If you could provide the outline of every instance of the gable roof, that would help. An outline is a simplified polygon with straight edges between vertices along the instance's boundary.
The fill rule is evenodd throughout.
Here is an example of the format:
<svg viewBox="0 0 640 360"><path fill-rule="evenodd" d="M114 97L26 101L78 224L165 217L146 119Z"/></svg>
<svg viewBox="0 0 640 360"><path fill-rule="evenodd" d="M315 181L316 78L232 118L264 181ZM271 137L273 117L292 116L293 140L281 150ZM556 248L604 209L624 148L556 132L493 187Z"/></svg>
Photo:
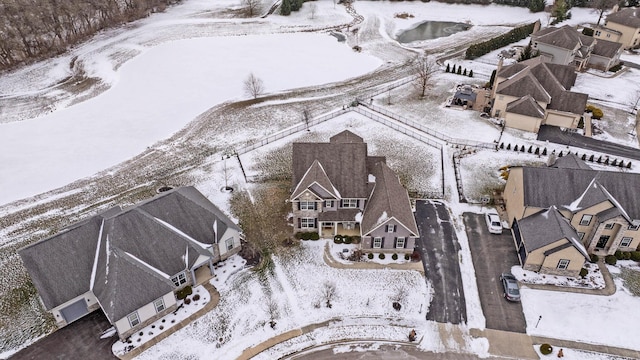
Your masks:
<svg viewBox="0 0 640 360"><path fill-rule="evenodd" d="M557 157L555 161L551 166L552 167L560 168L579 169L585 169L592 170L592 168L583 161L575 154L570 153L561 157Z"/></svg>
<svg viewBox="0 0 640 360"><path fill-rule="evenodd" d="M623 47L624 45L621 43L606 40L602 39L598 39L592 51L592 55L601 56L607 58L614 58Z"/></svg>
<svg viewBox="0 0 640 360"><path fill-rule="evenodd" d="M315 183L320 186L324 189L335 198L340 198L340 194L331 182L326 173L324 169L318 160L315 160L309 168L294 190L291 196L292 200L296 198L312 185Z"/></svg>
<svg viewBox="0 0 640 360"><path fill-rule="evenodd" d="M330 143L305 143L299 142L293 143L292 158L293 166L293 175L292 179L293 187L296 188L313 164L318 160L330 181L335 187L341 198L367 198L369 194L367 190L367 173L366 168L367 146L359 136L346 130L330 138Z"/></svg>
<svg viewBox="0 0 640 360"><path fill-rule="evenodd" d="M573 50L582 46L590 46L593 42L593 38L580 33L574 28L568 25L565 25L559 28L551 27L543 29L532 35L532 39L537 42L557 47L568 50Z"/></svg>
<svg viewBox="0 0 640 360"><path fill-rule="evenodd" d="M398 177L386 164L383 160L379 159L369 165L370 172L375 176L375 186L363 214L361 225L363 235L366 235L389 219L393 218L407 229L414 236L418 236L418 230L412 210L408 194L405 188L401 185Z"/></svg>
<svg viewBox="0 0 640 360"><path fill-rule="evenodd" d="M193 187L182 187L161 194L125 210L115 208L73 225L53 236L19 250L21 256L45 305L48 310L91 290L96 296L109 320L113 322L174 289L169 277L191 267L203 256L211 258L217 250L213 234L213 222L217 221L219 236L224 228L239 229L235 224Z"/></svg>
<svg viewBox="0 0 640 360"><path fill-rule="evenodd" d="M566 218L565 219L555 206L551 206L550 208L543 210L517 221L519 230L524 240L527 251L530 252L552 244L566 238L571 246L575 247L586 259L590 259L584 246L578 239L577 233ZM545 256L568 247L564 244L556 248L550 249L545 252Z"/></svg>
<svg viewBox="0 0 640 360"><path fill-rule="evenodd" d="M636 8L626 8L610 14L606 16L606 21L615 23L634 28L640 28L640 9Z"/></svg>
<svg viewBox="0 0 640 360"><path fill-rule="evenodd" d="M545 116L545 111L535 100L531 95L525 95L525 96L512 102L507 104L506 111L512 113L543 119Z"/></svg>
<svg viewBox="0 0 640 360"><path fill-rule="evenodd" d="M628 216L631 220L640 220L640 199L637 195L637 190L640 185L640 174L634 173L607 171L599 171L588 169L562 168L554 167L522 167L523 177L523 186L524 206L547 208L554 205L561 209L566 209L573 212L601 201L607 200L616 202ZM598 185L593 186L594 180Z"/></svg>

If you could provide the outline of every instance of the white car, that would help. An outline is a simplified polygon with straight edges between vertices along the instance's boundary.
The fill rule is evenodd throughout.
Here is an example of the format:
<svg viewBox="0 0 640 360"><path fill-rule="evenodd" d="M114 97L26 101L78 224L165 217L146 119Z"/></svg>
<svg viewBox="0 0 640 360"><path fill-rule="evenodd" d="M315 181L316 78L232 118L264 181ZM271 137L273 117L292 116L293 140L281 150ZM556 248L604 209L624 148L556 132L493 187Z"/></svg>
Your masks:
<svg viewBox="0 0 640 360"><path fill-rule="evenodd" d="M485 214L485 218L488 229L490 233L495 234L501 234L502 232L502 224L498 214L495 212L490 212Z"/></svg>

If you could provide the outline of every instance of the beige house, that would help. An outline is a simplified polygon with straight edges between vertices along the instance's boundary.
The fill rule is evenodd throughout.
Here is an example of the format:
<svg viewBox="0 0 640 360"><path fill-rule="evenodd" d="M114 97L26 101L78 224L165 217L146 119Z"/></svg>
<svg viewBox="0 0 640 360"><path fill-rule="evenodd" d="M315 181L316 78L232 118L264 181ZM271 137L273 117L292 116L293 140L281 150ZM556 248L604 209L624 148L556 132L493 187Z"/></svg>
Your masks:
<svg viewBox="0 0 640 360"><path fill-rule="evenodd" d="M551 167L517 167L510 169L507 183L503 193L507 215L521 258L527 260L533 248L527 248L527 237L532 236L535 228L525 226L530 222L536 225L539 232L545 227L558 226L559 215L569 223L571 232L563 222L561 231L555 231L552 236L545 236L545 241L538 239L534 243L557 248L565 243L579 251L581 255L585 255L579 245L586 249L586 253L601 256L610 255L617 251L635 251L640 244L640 199L637 195L637 190L640 184L640 174L612 171L597 171L592 169L573 154L559 158ZM522 263L543 268L539 255ZM576 257L571 258L565 249L559 249L563 259L579 259L574 250L570 250ZM534 246L547 252L551 248ZM538 219L524 220L535 215ZM573 231L580 244L575 242ZM524 222L525 230L521 230ZM519 241L518 235L524 239ZM523 243L526 250L521 249Z"/></svg>
<svg viewBox="0 0 640 360"><path fill-rule="evenodd" d="M576 81L576 74L573 66L548 63L543 55L525 61L516 63L503 67L500 61L493 87L493 103L491 116L504 119L505 126L537 133L541 125L549 125L576 129L586 107L588 95L569 91Z"/></svg>
<svg viewBox="0 0 640 360"><path fill-rule="evenodd" d="M368 156L367 145L362 138L349 131L344 131L331 137L329 143L293 143L293 190L289 199L292 205L294 233L301 232L317 232L321 238L332 238L337 235L359 236L361 240L361 248L381 252L412 253L418 236L418 231L407 191L403 188L397 176L387 165L384 157Z"/></svg>
<svg viewBox="0 0 640 360"><path fill-rule="evenodd" d="M183 187L162 193L146 201L126 209L115 207L64 229L60 233L19 250L20 255L40 296L41 303L53 316L58 326L62 327L100 308L123 340L135 332L176 309L178 305L174 292L186 286L204 282L213 276L214 264L240 251L242 234L238 227L194 187Z"/></svg>
<svg viewBox="0 0 640 360"><path fill-rule="evenodd" d="M603 39L596 39L590 36L584 35L571 26L566 25L559 28L553 27L549 27L541 30L531 35L532 48L537 51L551 63L563 65L571 65L575 67L576 71L583 71L589 68L594 68L605 71L618 64L619 64L623 48L622 44L616 42Z"/></svg>
<svg viewBox="0 0 640 360"><path fill-rule="evenodd" d="M607 16L603 26L599 26L594 29L594 37L597 39L602 39L621 43L625 49L636 48L640 47L640 9L636 8L625 8L620 10L615 11Z"/></svg>

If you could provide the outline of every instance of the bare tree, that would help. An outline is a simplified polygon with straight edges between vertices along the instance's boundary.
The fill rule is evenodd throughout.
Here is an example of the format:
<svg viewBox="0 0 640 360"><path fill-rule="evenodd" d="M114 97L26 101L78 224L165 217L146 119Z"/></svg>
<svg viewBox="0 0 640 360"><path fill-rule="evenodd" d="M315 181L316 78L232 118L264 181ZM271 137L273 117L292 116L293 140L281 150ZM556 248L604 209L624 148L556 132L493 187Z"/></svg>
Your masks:
<svg viewBox="0 0 640 360"><path fill-rule="evenodd" d="M630 111L628 113L633 114L633 112L637 110L638 106L640 103L640 86L633 91L629 92L628 99L627 103L628 102L630 106Z"/></svg>
<svg viewBox="0 0 640 360"><path fill-rule="evenodd" d="M331 308L332 306L331 301L335 298L337 290L335 283L327 281L323 285L323 286L321 290L321 296L322 298L325 302L327 308Z"/></svg>
<svg viewBox="0 0 640 360"><path fill-rule="evenodd" d="M260 12L262 7L262 1L260 0L242 0L242 5L243 5L246 12L249 17L253 17L255 14Z"/></svg>
<svg viewBox="0 0 640 360"><path fill-rule="evenodd" d="M600 25L600 23L606 11L612 8L612 7L618 3L618 1L616 0L592 0L588 2L591 8L592 7L594 12L599 15L598 16L598 22L597 20L596 26Z"/></svg>
<svg viewBox="0 0 640 360"><path fill-rule="evenodd" d="M244 86L245 94L254 98L255 100L259 96L264 92L264 86L263 81L252 73L251 72L244 82Z"/></svg>
<svg viewBox="0 0 640 360"><path fill-rule="evenodd" d="M272 329L274 329L276 325L276 321L279 317L278 305L277 304L274 299L270 296L269 296L264 304L264 307L265 311L269 317L269 323Z"/></svg>
<svg viewBox="0 0 640 360"><path fill-rule="evenodd" d="M396 285L394 294L392 294L390 298L392 302L392 306L398 311L400 310L402 305L405 301L408 295L408 289L403 285Z"/></svg>
<svg viewBox="0 0 640 360"><path fill-rule="evenodd" d="M310 6L310 19L314 19L317 11L317 5L314 3L312 3L308 6Z"/></svg>
<svg viewBox="0 0 640 360"><path fill-rule="evenodd" d="M414 73L416 77L414 81L414 86L419 89L420 93L420 98L424 98L428 89L433 85L432 80L437 70L437 65L434 60L426 56L422 56L415 59L412 65Z"/></svg>
<svg viewBox="0 0 640 360"><path fill-rule="evenodd" d="M309 123L311 119L311 114L308 108L305 107L303 110L302 114L303 116L303 120L305 123L307 130L309 130Z"/></svg>

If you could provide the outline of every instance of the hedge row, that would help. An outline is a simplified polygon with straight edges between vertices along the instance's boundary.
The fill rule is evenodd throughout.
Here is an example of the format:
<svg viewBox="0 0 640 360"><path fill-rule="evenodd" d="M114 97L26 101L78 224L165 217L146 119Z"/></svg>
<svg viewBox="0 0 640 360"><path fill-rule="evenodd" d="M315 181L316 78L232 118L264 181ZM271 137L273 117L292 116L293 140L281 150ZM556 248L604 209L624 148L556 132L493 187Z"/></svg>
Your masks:
<svg viewBox="0 0 640 360"><path fill-rule="evenodd" d="M316 232L298 232L294 235L297 239L306 240L319 240L319 234Z"/></svg>
<svg viewBox="0 0 640 360"><path fill-rule="evenodd" d="M507 33L483 42L471 45L467 50L465 55L465 59L474 59L493 51L528 37L533 31L535 23L530 24L515 28Z"/></svg>

